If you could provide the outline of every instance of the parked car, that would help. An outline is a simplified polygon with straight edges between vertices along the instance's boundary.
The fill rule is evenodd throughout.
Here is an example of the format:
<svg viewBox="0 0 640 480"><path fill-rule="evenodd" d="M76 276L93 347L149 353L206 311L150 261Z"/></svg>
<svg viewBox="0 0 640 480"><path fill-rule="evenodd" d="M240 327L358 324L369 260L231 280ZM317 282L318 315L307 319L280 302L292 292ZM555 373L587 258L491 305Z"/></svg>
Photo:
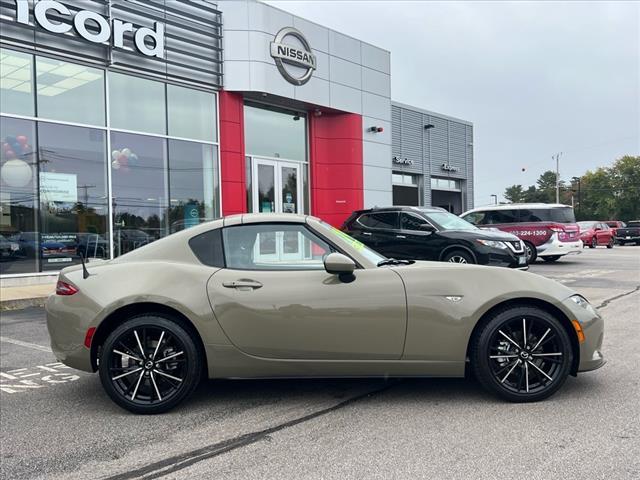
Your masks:
<svg viewBox="0 0 640 480"><path fill-rule="evenodd" d="M107 259L109 256L109 243L103 235L92 233L77 233L77 253L84 258L94 258Z"/></svg>
<svg viewBox="0 0 640 480"><path fill-rule="evenodd" d="M608 225L611 230L615 238L616 232L618 228L623 228L627 225L624 222L620 221L608 221L604 222Z"/></svg>
<svg viewBox="0 0 640 480"><path fill-rule="evenodd" d="M386 257L400 259L441 261L528 269L524 244L515 236L505 232L480 229L457 216L437 207L388 207L355 211L343 224L342 230Z"/></svg>
<svg viewBox="0 0 640 480"><path fill-rule="evenodd" d="M640 220L635 220L633 221L629 221L624 228L618 228L616 234L616 240L620 245L624 245L628 243L635 243L636 245L640 245Z"/></svg>
<svg viewBox="0 0 640 480"><path fill-rule="evenodd" d="M20 248L19 244L15 242L8 240L5 236L0 234L0 258L2 259L6 258L10 258L16 255Z"/></svg>
<svg viewBox="0 0 640 480"><path fill-rule="evenodd" d="M538 257L548 262L553 262L568 254L578 254L582 252L583 244L579 237L579 229L576 223L573 208L567 205L555 204L531 203L533 204L509 204L475 208L464 213L460 217L481 228L491 227L514 234L524 242L529 264L533 263Z"/></svg>
<svg viewBox="0 0 640 480"><path fill-rule="evenodd" d="M205 375L211 378L342 377L436 376L463 377L469 368L482 386L506 400L520 402L539 401L557 392L569 374L597 369L605 363L601 350L605 322L587 300L568 287L544 277L517 270L451 263L390 260L317 218L293 214L243 214L204 223L163 238L110 261L65 268L58 276L56 291L46 302L47 324L55 357L70 367L99 374L106 393L120 406L136 413L157 413L169 410L187 398ZM276 250L262 251L261 244L264 237L275 240Z"/></svg>
<svg viewBox="0 0 640 480"><path fill-rule="evenodd" d="M585 246L591 248L595 248L598 246L605 246L608 248L613 248L615 241L613 233L606 223L602 222L587 221L577 222L580 229L580 238Z"/></svg>

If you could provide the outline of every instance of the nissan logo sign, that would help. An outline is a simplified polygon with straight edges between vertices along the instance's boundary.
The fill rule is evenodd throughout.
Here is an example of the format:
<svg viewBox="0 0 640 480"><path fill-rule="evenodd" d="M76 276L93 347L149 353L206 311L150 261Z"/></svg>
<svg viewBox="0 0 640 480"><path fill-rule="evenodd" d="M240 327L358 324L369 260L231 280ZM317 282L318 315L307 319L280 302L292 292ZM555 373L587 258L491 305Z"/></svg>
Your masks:
<svg viewBox="0 0 640 480"><path fill-rule="evenodd" d="M277 67L282 76L289 82L298 86L303 85L308 82L316 68L316 57L312 52L309 44L303 34L298 30L292 27L287 27L280 30L276 35L273 42L270 43L270 52L271 56L275 61ZM298 67L303 70L302 76L298 74L297 69L287 69L287 65ZM285 43L288 38L295 39L302 47L301 49L297 44Z"/></svg>

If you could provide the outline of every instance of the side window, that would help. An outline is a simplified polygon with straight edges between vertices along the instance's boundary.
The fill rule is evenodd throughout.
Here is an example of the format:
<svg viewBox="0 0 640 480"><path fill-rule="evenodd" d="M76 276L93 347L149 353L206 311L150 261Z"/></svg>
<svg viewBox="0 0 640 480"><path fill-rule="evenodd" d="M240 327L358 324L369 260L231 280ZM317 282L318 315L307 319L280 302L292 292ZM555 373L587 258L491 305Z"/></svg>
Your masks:
<svg viewBox="0 0 640 480"><path fill-rule="evenodd" d="M245 270L324 270L323 260L325 255L333 251L332 247L301 224L250 224L224 228L222 234L224 245L224 255L227 268Z"/></svg>
<svg viewBox="0 0 640 480"><path fill-rule="evenodd" d="M476 212L474 212L470 213L463 217L462 218L468 222L473 224L474 225L482 225L487 224L485 220L487 215L486 212L480 211Z"/></svg>
<svg viewBox="0 0 640 480"><path fill-rule="evenodd" d="M487 224L503 224L514 223L518 222L518 210L495 210L488 212L487 218Z"/></svg>
<svg viewBox="0 0 640 480"><path fill-rule="evenodd" d="M222 240L221 229L214 229L194 237L189 240L189 245L193 252L201 263L209 266L225 268L222 245Z"/></svg>
<svg viewBox="0 0 640 480"><path fill-rule="evenodd" d="M421 225L427 224L426 220L415 215L408 213L400 213L400 228L404 230L421 230Z"/></svg>
<svg viewBox="0 0 640 480"><path fill-rule="evenodd" d="M544 221L545 216L541 214L541 211L523 209L520 212L520 222L540 222Z"/></svg>
<svg viewBox="0 0 640 480"><path fill-rule="evenodd" d="M370 228L387 229L398 229L398 212L380 212L376 213L365 214L359 217L358 222L365 226Z"/></svg>

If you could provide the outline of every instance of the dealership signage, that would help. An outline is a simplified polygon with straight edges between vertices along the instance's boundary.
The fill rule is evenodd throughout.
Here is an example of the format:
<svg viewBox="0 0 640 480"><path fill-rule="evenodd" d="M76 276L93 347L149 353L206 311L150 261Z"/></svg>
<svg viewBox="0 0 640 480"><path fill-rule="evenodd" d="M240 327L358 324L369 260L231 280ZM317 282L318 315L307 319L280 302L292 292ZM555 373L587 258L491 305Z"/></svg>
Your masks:
<svg viewBox="0 0 640 480"><path fill-rule="evenodd" d="M114 47L125 49L125 32L132 32L135 49L146 56L164 58L164 35L165 27L163 23L154 22L154 29L146 27L135 28L133 24L115 18L110 21L98 13L88 10L81 10L74 14L61 2L49 0L42 0L34 4L33 13L36 24L49 32L59 34L66 34L74 28L78 35L89 42L102 44L111 40ZM29 25L29 1L16 1L17 11L16 22L20 24ZM72 18L73 27L66 23L62 23L52 18L54 15ZM147 45L147 39L153 40L153 46Z"/></svg>
<svg viewBox="0 0 640 480"><path fill-rule="evenodd" d="M40 193L43 199L48 202L76 203L78 199L77 196L77 175L52 172L40 172L39 176L40 184Z"/></svg>
<svg viewBox="0 0 640 480"><path fill-rule="evenodd" d="M414 163L415 162L411 159L395 156L392 159L392 160L394 164L407 165L413 165Z"/></svg>
<svg viewBox="0 0 640 480"><path fill-rule="evenodd" d="M280 30L276 35L273 42L270 43L270 52L271 56L275 61L277 67L282 76L289 82L298 86L303 85L308 82L316 68L316 57L312 52L309 43L300 31L292 27L287 27ZM287 65L297 67L303 71L301 75L294 69L287 68ZM292 44L291 40L296 41L296 44Z"/></svg>
<svg viewBox="0 0 640 480"><path fill-rule="evenodd" d="M460 168L449 163L444 163L440 166L443 171L452 172L459 172L460 170Z"/></svg>

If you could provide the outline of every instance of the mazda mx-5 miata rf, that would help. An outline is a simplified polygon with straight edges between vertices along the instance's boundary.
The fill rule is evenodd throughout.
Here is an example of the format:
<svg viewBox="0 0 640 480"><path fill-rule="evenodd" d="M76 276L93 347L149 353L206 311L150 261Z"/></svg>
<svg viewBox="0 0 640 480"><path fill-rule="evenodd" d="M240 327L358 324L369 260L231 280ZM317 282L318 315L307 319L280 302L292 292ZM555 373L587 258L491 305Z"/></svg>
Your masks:
<svg viewBox="0 0 640 480"><path fill-rule="evenodd" d="M602 367L603 320L586 299L557 282L526 272L484 266L388 259L317 218L290 214L247 214L227 217L178 232L112 260L65 268L60 274L56 292L47 300L47 322L55 356L70 367L90 372L98 371L106 392L119 405L135 413L160 413L187 399L202 378L383 377L461 377L472 373L486 389L509 401L524 402L542 400L557 391L569 375Z"/></svg>

